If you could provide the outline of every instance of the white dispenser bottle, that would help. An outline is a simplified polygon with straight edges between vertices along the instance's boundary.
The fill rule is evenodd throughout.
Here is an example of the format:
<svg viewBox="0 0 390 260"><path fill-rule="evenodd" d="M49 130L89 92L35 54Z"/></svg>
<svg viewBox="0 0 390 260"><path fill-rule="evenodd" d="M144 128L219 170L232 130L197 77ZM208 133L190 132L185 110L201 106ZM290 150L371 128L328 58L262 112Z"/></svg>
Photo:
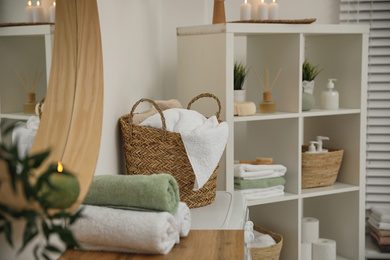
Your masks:
<svg viewBox="0 0 390 260"><path fill-rule="evenodd" d="M338 91L334 90L334 85L333 81L338 81L335 79L328 79L327 90L322 92L321 96L321 100L322 108L324 109L331 110L335 110L339 109L339 95Z"/></svg>

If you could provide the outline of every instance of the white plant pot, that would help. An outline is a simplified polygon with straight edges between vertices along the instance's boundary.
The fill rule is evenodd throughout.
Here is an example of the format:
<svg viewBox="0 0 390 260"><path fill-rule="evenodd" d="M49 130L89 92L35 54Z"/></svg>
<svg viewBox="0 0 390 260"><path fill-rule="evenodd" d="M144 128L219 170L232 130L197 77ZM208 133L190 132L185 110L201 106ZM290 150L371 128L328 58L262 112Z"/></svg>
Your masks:
<svg viewBox="0 0 390 260"><path fill-rule="evenodd" d="M313 95L315 83L314 79L313 81L304 81L302 82L303 92L308 93L312 95Z"/></svg>
<svg viewBox="0 0 390 260"><path fill-rule="evenodd" d="M240 89L242 90L234 90L234 102L245 102L246 98L246 90L244 89Z"/></svg>

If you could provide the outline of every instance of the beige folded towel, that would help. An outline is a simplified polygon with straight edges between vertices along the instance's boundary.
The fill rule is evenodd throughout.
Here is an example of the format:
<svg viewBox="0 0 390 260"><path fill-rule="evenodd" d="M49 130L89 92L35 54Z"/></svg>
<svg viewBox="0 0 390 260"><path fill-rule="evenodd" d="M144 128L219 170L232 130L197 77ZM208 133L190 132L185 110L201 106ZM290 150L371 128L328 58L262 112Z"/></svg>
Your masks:
<svg viewBox="0 0 390 260"><path fill-rule="evenodd" d="M134 113L133 120L133 124L137 125L144 121L147 118L157 113L157 111L155 107L153 105L149 110L141 112L142 113ZM174 99L170 99L172 100L156 100L154 101L158 106L160 109L164 111L164 110L172 108L183 108L181 104L178 100Z"/></svg>

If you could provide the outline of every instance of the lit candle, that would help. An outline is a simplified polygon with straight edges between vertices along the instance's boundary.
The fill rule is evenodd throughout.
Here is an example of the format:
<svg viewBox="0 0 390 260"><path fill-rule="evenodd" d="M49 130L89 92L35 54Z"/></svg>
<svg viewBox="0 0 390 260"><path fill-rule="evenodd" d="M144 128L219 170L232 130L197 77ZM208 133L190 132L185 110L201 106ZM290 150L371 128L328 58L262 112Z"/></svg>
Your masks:
<svg viewBox="0 0 390 260"><path fill-rule="evenodd" d="M37 5L33 8L33 22L37 23L39 22L43 22L44 18L44 11L42 7L40 5L40 1L37 1Z"/></svg>
<svg viewBox="0 0 390 260"><path fill-rule="evenodd" d="M265 0L261 0L261 2L258 7L257 15L257 19L260 20L267 20L268 18L268 4L263 1Z"/></svg>
<svg viewBox="0 0 390 260"><path fill-rule="evenodd" d="M27 21L28 22L30 23L33 22L33 11L32 2L30 1L28 1L28 5L25 10L26 11Z"/></svg>
<svg viewBox="0 0 390 260"><path fill-rule="evenodd" d="M251 18L251 6L248 2L247 4L247 0L245 0L245 2L241 4L240 9L240 19L243 20L250 20Z"/></svg>
<svg viewBox="0 0 390 260"><path fill-rule="evenodd" d="M279 17L279 7L277 3L273 0L273 3L270 4L268 9L269 13L268 11L268 16L270 20L277 20Z"/></svg>
<svg viewBox="0 0 390 260"><path fill-rule="evenodd" d="M53 2L53 5L49 8L50 20L51 23L55 23L55 14L56 6L56 2Z"/></svg>
<svg viewBox="0 0 390 260"><path fill-rule="evenodd" d="M258 15L257 14L258 7L260 3L260 0L250 0L251 8L251 18L252 20L256 20Z"/></svg>
<svg viewBox="0 0 390 260"><path fill-rule="evenodd" d="M44 184L41 190L42 197L44 197L49 204L50 202L50 208L59 209L64 209L70 207L77 200L80 190L79 184L77 178L73 175L64 171L63 167L61 162L58 162L57 171L52 173L49 178L51 186Z"/></svg>

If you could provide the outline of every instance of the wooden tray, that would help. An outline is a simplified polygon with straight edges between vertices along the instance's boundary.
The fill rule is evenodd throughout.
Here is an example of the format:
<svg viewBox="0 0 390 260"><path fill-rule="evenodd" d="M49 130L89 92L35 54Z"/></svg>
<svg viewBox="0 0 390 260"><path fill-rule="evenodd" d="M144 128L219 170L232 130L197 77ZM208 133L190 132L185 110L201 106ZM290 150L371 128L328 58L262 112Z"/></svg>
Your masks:
<svg viewBox="0 0 390 260"><path fill-rule="evenodd" d="M304 19L288 20L284 19L278 20L248 20L232 21L228 23L274 23L293 24L308 24L312 23L316 21L316 18L311 18L309 19Z"/></svg>

